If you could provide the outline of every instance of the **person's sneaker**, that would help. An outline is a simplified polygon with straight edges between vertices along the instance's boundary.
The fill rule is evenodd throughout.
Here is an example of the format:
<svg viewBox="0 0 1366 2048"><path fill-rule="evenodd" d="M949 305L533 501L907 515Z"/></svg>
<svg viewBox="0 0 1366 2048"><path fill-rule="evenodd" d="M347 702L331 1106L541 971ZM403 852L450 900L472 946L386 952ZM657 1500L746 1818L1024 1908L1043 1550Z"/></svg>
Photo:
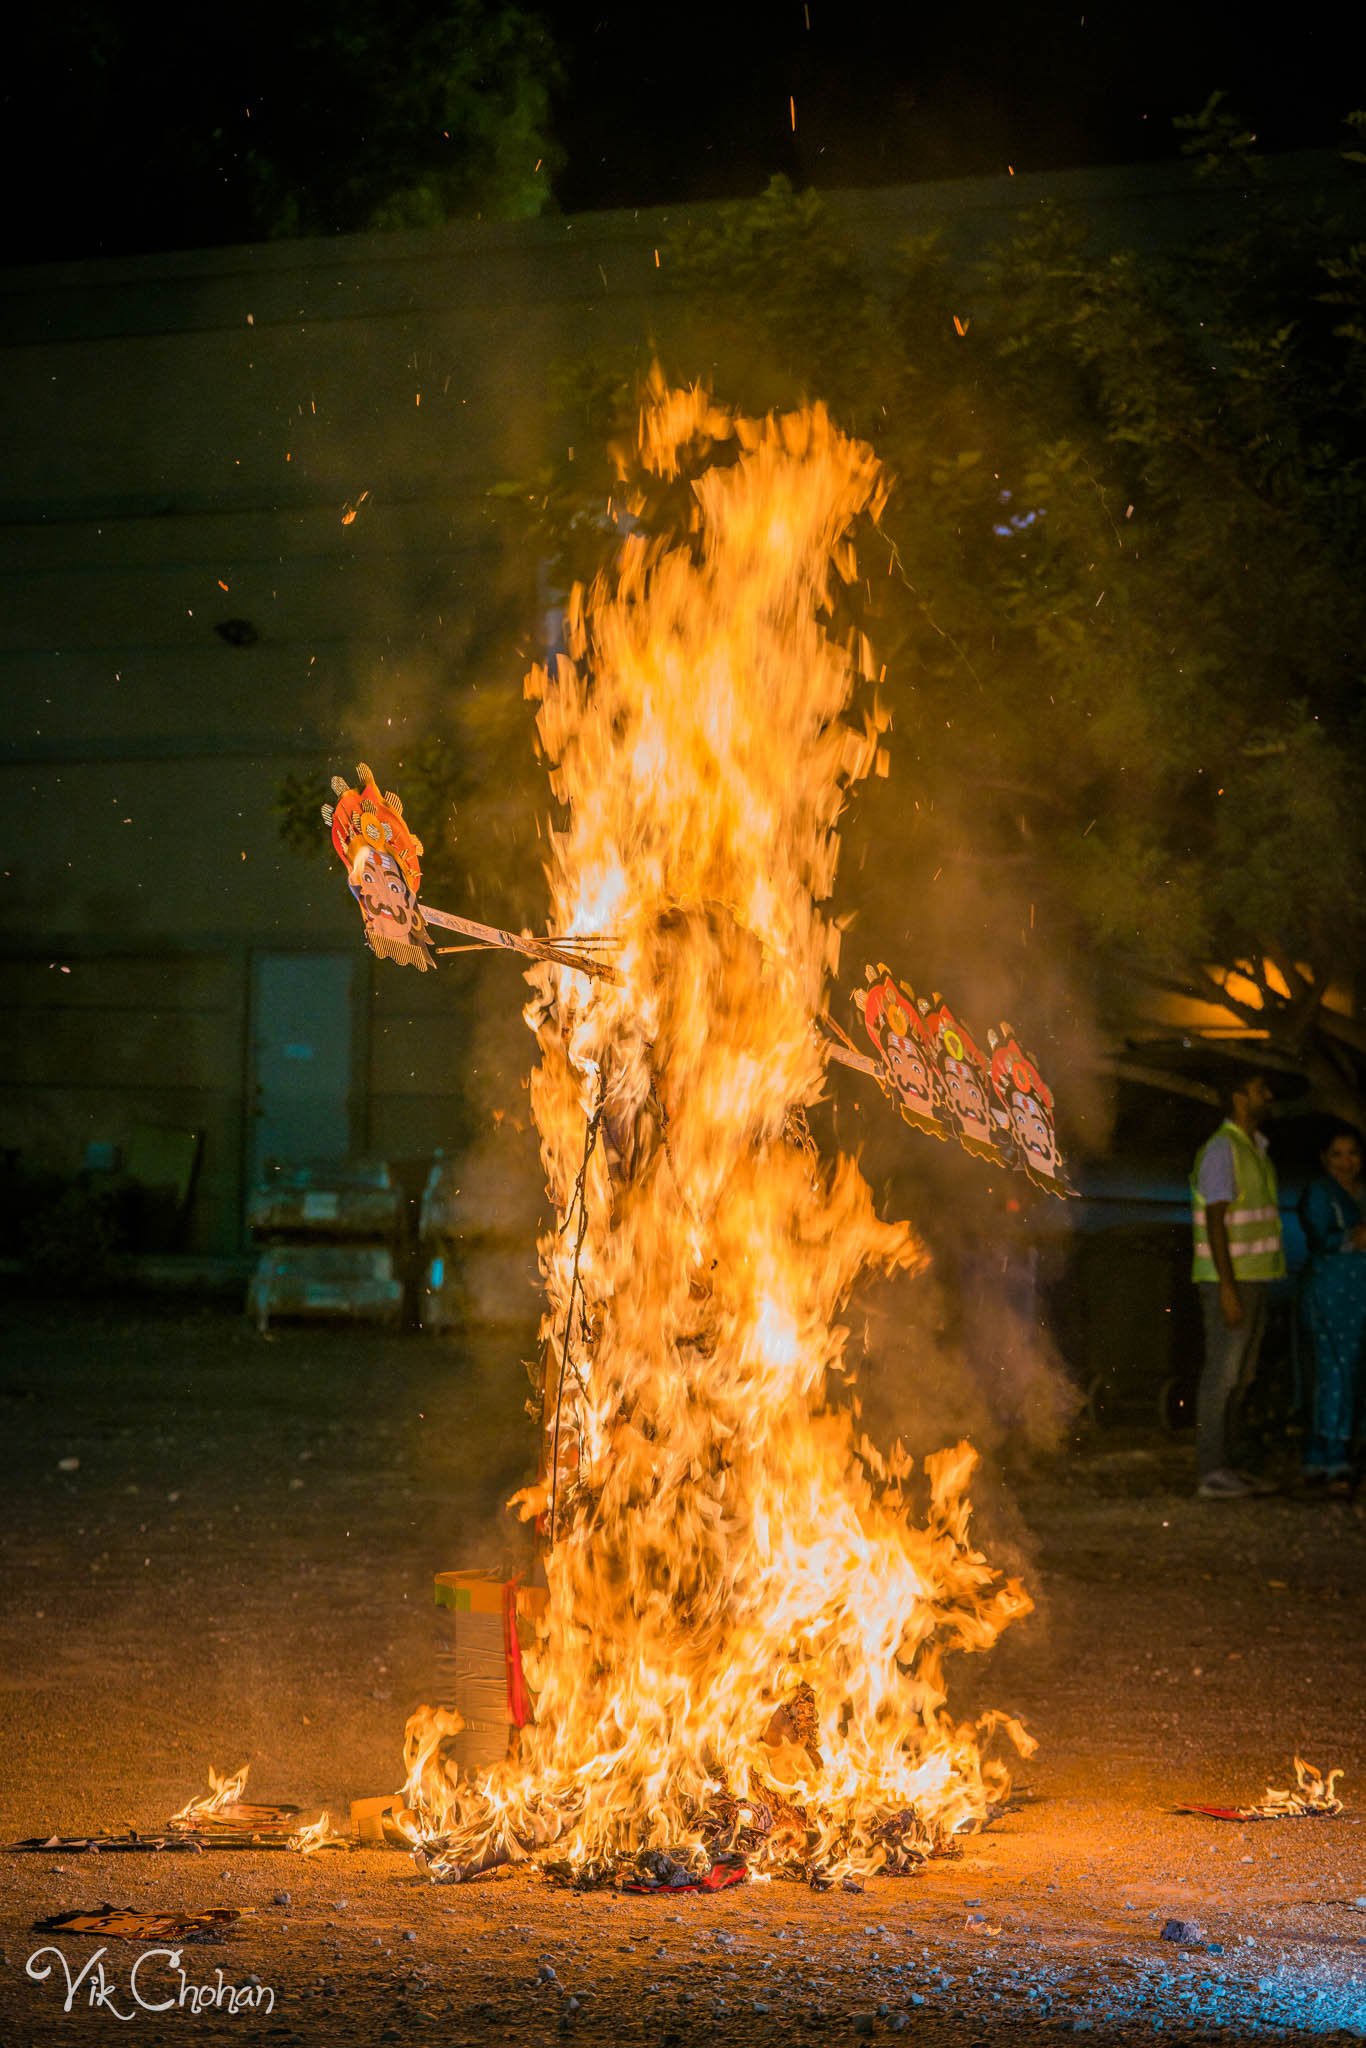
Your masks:
<svg viewBox="0 0 1366 2048"><path fill-rule="evenodd" d="M1243 1481L1247 1489L1253 1496L1264 1498L1278 1493L1281 1489L1274 1480L1237 1468L1235 1475Z"/></svg>
<svg viewBox="0 0 1366 2048"><path fill-rule="evenodd" d="M1253 1485L1230 1468L1218 1468L1200 1477L1197 1488L1197 1497L1204 1499L1245 1498L1254 1492Z"/></svg>

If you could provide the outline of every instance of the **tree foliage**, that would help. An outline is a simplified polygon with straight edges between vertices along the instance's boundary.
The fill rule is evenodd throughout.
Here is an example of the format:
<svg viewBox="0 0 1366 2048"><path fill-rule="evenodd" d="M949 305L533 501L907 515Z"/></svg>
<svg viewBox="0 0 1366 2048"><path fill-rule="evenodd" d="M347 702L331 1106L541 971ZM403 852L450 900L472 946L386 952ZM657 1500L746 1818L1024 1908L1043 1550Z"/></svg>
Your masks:
<svg viewBox="0 0 1366 2048"><path fill-rule="evenodd" d="M1151 1037L1154 992L1215 1005L1214 1029L1251 1024L1309 1072L1323 1104L1361 1117L1366 1105L1366 1025L1324 999L1352 984L1366 931L1363 647L1366 643L1366 385L1362 384L1366 251L1329 203L1281 208L1257 171L1250 138L1216 98L1186 125L1192 176L1230 187L1221 233L1163 258L1097 248L1085 222L1038 205L970 270L929 239L907 244L873 275L827 202L782 183L675 236L666 267L695 310L725 395L759 407L820 395L849 429L872 440L899 481L878 531L866 536L850 611L886 661L885 695L894 715L894 783L863 800L849 826L845 897L889 949L914 933L922 958L979 965L1019 944L1008 974L984 977L1002 1001L1041 978L1087 985L1114 1039ZM609 478L582 457L536 483L539 518L558 544L566 578L587 572L615 538L593 514ZM611 375L597 364L579 386L583 449L625 430L634 396L629 364Z"/></svg>
<svg viewBox="0 0 1366 2048"><path fill-rule="evenodd" d="M1193 176L1231 189L1220 234L1163 258L1096 246L1085 223L1038 205L971 267L925 237L865 264L834 206L776 181L758 200L711 210L665 245L665 264L696 337L666 364L672 375L707 372L724 396L752 410L821 396L846 428L874 443L897 481L878 528L867 533L835 630L867 634L886 668L881 690L892 715L892 778L863 792L847 819L840 903L872 951L937 977L976 1015L1099 1014L1110 1045L1153 1065L1152 1039L1206 1031L1265 1030L1276 1054L1305 1068L1323 1105L1366 1122L1366 1023L1354 987L1366 929L1366 709L1362 649L1366 644L1366 250L1329 204L1282 210L1250 155L1251 141L1216 98L1186 128ZM529 541L564 590L607 564L622 532L605 514L650 350L567 365L553 407L572 427L573 456L501 491L523 507ZM686 475L634 502L634 526L678 530L689 488Z"/></svg>
<svg viewBox="0 0 1366 2048"><path fill-rule="evenodd" d="M24 26L12 61L9 145L16 176L42 189L43 255L248 241L274 236L436 226L453 217L518 218L539 213L548 201L559 154L551 134L551 97L561 71L548 29L539 14L513 0L389 0L297 0L283 11L249 0L227 11L167 18L162 10L85 0L77 10L36 16Z"/></svg>

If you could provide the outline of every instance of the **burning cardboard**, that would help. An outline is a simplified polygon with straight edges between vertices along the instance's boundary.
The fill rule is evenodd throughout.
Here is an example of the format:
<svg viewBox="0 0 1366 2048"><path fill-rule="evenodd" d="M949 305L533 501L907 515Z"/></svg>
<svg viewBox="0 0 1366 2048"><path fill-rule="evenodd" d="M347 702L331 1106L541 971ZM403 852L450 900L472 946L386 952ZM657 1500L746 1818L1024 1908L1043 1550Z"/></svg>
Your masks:
<svg viewBox="0 0 1366 2048"><path fill-rule="evenodd" d="M242 1799L249 1767L245 1765L236 1774L221 1774L209 1768L210 1793L193 1798L168 1821L168 1827L215 1843L236 1842L259 1847L292 1846L299 1829L299 1808L293 1805L245 1803Z"/></svg>
<svg viewBox="0 0 1366 2048"><path fill-rule="evenodd" d="M741 1858L721 1860L699 1873L662 1851L646 1851L640 1859L640 1875L624 1879L620 1888L628 1893L649 1894L712 1893L746 1881L749 1869Z"/></svg>
<svg viewBox="0 0 1366 2048"><path fill-rule="evenodd" d="M242 1798L249 1767L244 1765L236 1774L220 1773L209 1767L209 1793L196 1796L168 1820L164 1831L97 1832L73 1837L30 1837L5 1845L10 1853L35 1853L42 1849L74 1853L201 1853L208 1845L217 1850L286 1850L307 1853L323 1848L346 1848L349 1842L334 1831L326 1811L307 1826L300 1821L301 1809L290 1803L246 1803Z"/></svg>

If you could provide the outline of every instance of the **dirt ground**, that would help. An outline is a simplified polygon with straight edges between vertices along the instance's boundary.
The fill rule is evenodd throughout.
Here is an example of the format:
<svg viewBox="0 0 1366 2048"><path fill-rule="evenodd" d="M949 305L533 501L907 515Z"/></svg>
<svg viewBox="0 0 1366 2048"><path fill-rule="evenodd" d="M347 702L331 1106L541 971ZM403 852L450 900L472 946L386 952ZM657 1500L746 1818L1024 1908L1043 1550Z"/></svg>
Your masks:
<svg viewBox="0 0 1366 2048"><path fill-rule="evenodd" d="M1194 1500L1192 1449L1150 1433L1079 1435L1055 1463L981 1490L983 1545L1021 1563L1040 1609L963 1679L957 1699L1018 1710L1041 1740L1005 1819L911 1880L874 1882L859 1896L748 1884L711 1899L565 1895L533 1876L455 1889L430 1886L401 1854L0 1855L0 2044L117 2038L126 2011L133 2041L496 2043L865 2040L901 2032L924 2043L1025 2042L1084 2032L1098 2040L1366 2036L1366 1512L1360 1502ZM207 1766L252 1762L251 1793L344 1815L349 1799L397 1787L404 1715L431 1687L432 1570L492 1561L516 1539L496 1518L529 1450L515 1337L472 1344L312 1328L282 1329L266 1340L225 1312L8 1304L0 1364L0 1503L6 1596L0 1627L0 1839L160 1821L203 1785ZM238 2002L150 2011L128 1996L135 1943L106 1944L107 2003L91 2003L92 1972L68 1995L60 1964L41 1982L28 1973L38 1917L108 1900L129 1905L246 1908L226 1940L182 1950L183 1981L164 1963L147 2002L245 1989ZM1248 1802L1289 1777L1293 1752L1345 1771L1343 1816L1238 1826L1173 1814L1181 1800ZM101 1944L69 1935L62 1947L73 1977ZM1169 1920L1189 1923L1188 1941L1162 1938Z"/></svg>

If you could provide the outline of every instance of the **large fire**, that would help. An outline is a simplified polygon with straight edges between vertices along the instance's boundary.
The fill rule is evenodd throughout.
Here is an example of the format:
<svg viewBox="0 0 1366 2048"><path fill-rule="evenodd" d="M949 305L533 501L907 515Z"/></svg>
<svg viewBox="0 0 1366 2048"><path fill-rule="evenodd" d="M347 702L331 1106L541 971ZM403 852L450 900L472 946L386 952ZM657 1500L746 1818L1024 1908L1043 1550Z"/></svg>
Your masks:
<svg viewBox="0 0 1366 2048"><path fill-rule="evenodd" d="M432 1874L454 1878L541 1851L584 1874L656 1849L697 1870L738 1852L756 1869L828 1879L903 1867L983 1819L1007 1787L1006 1767L985 1754L1005 1716L960 1725L945 1702L945 1652L984 1649L1031 1603L971 1546L966 1488L975 1454L962 1443L917 1463L899 1446L885 1456L860 1432L839 1314L864 1269L914 1269L925 1256L909 1224L882 1221L854 1161L820 1162L803 1114L824 1092L824 1060L814 1029L840 940L829 914L844 790L877 764L883 720L875 708L849 722L870 654L836 644L826 629L838 583L855 575L852 528L879 510L886 490L875 454L836 429L820 406L755 423L656 379L645 396L636 458L657 479L691 475L692 530L664 543L626 537L612 574L571 599L568 657L528 678L564 826L550 837L554 932L577 939L613 935L615 978L538 965L528 1017L541 1047L531 1098L559 1226L540 1243L546 1285L543 1479L519 1501L543 1528L549 1611L527 1665L536 1708L516 1759L471 1782L453 1768L446 1719L425 1709L409 1729L407 1798Z"/></svg>

